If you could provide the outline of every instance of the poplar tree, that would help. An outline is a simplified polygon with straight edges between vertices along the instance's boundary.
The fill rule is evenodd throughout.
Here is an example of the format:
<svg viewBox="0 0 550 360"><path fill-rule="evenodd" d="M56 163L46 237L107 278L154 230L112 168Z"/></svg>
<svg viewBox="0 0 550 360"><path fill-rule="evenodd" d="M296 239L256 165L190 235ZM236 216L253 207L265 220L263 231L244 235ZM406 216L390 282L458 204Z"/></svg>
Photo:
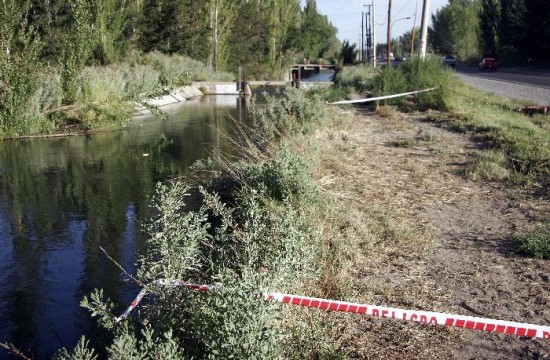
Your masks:
<svg viewBox="0 0 550 360"><path fill-rule="evenodd" d="M526 15L525 16L526 22L525 26L526 36L524 40L526 48L525 54L533 63L550 64L550 5L548 0L525 0Z"/></svg>
<svg viewBox="0 0 550 360"><path fill-rule="evenodd" d="M41 49L41 43L36 32L28 22L28 14L31 4L29 0L1 0L0 5L0 134L26 133L33 132L30 128L32 120L28 116L26 111L29 100L34 94L38 85L37 83L40 70L39 56Z"/></svg>
<svg viewBox="0 0 550 360"><path fill-rule="evenodd" d="M63 103L70 104L74 102L78 87L78 75L91 57L93 51L94 41L94 30L92 24L92 14L90 6L87 0L71 0L70 5L72 20L72 24L71 28L66 30L64 40L64 49L61 55L61 72L63 92Z"/></svg>
<svg viewBox="0 0 550 360"><path fill-rule="evenodd" d="M479 5L476 1L462 0L454 0L453 2L437 11L432 17L432 26L429 31L429 40L435 51L441 54L452 54L457 56L461 59L477 58L479 55L479 24L480 20L479 15Z"/></svg>
<svg viewBox="0 0 550 360"><path fill-rule="evenodd" d="M501 18L501 10L500 1L496 0L482 0L481 3L482 8L480 14L480 26L483 46L484 56L498 57L500 50L500 32L501 28L500 24Z"/></svg>
<svg viewBox="0 0 550 360"><path fill-rule="evenodd" d="M229 55L229 45L228 41L231 31L234 27L234 23L241 2L237 0L209 0L207 5L209 18L210 36L210 41L209 54L207 64L216 71L220 70L222 71L227 70L226 67Z"/></svg>
<svg viewBox="0 0 550 360"><path fill-rule="evenodd" d="M129 0L91 0L91 9L93 18L94 32L96 43L95 52L96 50L95 58L104 64L114 63L120 61L129 45L129 38L123 36L128 26L127 22L129 18L131 5Z"/></svg>

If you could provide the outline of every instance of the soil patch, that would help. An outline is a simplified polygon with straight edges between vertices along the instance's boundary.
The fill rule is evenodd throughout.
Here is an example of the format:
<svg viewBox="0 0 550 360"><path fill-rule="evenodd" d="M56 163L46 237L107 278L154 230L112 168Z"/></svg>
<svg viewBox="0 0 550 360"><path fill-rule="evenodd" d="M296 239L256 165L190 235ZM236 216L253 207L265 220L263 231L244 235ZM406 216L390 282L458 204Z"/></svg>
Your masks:
<svg viewBox="0 0 550 360"><path fill-rule="evenodd" d="M347 224L346 234L354 233L359 240L350 251L351 264L345 275L350 284L347 294L348 300L394 307L444 312L545 325L550 324L550 261L529 259L518 253L513 235L530 227L534 219L540 220L550 214L549 202L532 194L529 190L498 183L474 182L467 178L466 171L476 152L484 146L465 135L453 132L426 121L422 117L390 112L383 117L374 113L341 113L342 125L339 130L321 131L316 135L326 148L321 156L318 178L321 188L346 211L352 212L357 224ZM343 351L353 358L493 359L546 358L550 356L550 341L529 339L470 330L431 326L372 318L337 315L340 326L339 340Z"/></svg>

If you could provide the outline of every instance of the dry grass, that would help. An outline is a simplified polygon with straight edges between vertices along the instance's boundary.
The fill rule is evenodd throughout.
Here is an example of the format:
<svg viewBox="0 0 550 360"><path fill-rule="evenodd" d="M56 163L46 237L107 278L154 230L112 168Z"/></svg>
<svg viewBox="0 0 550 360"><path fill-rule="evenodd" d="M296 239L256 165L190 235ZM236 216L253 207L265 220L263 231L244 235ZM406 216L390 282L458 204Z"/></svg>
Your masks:
<svg viewBox="0 0 550 360"><path fill-rule="evenodd" d="M333 109L331 115L333 122L332 127L318 130L313 136L299 137L294 143L294 150L311 159L314 165L314 177L326 203L310 213L322 231L324 249L320 269L322 274L319 282L303 290L308 295L383 306L476 315L462 305L453 290L458 283L472 286L471 291L482 293L480 285L499 290L500 278L486 279L486 269L474 266L460 270L444 265L450 259L440 258L441 253L463 256L460 252L481 251L483 244L461 243L459 248L441 238L441 230L448 226L451 233L478 216L477 211L490 218L493 214L486 210L500 203L498 213L506 209L506 197L478 182L472 182L467 171L478 155L477 145L459 134L450 132L407 114L390 111L381 114L374 112L351 113ZM437 327L338 313L321 314L312 310L295 313L291 316L309 317L310 325L320 322L340 354L346 358L369 359L441 359L444 352L446 358L470 359L480 343L484 345L482 358L506 357L525 343L518 339L504 347L498 347L501 340L497 335L487 335L443 327ZM492 265L525 267L521 259L508 264L509 259L489 251L477 259ZM506 233L478 227L485 225L482 220L469 225L500 239ZM470 197L482 204L471 217L462 217L461 212L469 211ZM504 310L492 307L486 309L494 318L505 318ZM527 354L544 354L544 347L526 345ZM527 210L533 203L525 197L522 211ZM502 218L489 219L491 226L502 223ZM466 303L476 308L479 304L473 298ZM322 353L310 354L310 358L324 358ZM312 325L308 331L320 331ZM464 351L465 346L475 350ZM520 215L515 221L523 221Z"/></svg>
<svg viewBox="0 0 550 360"><path fill-rule="evenodd" d="M435 243L431 225L423 212L423 205L440 201L449 201L447 188L441 188L440 168L444 166L442 156L431 148L436 139L444 138L445 134L437 134L420 129L408 122L405 115L392 111L364 116L342 112L334 108L332 116L335 120L333 128L316 131L314 139L302 138L296 141L296 151L307 154L315 164L315 177L318 185L330 205L315 214L323 225L324 251L321 280L316 288L307 290L312 295L364 303L416 309L441 310L448 294L438 291L437 286L426 277L428 259L433 251ZM439 358L436 349L438 343L451 344L457 336L453 330L429 327L341 314L335 314L324 320L332 324L329 328L337 330L333 337L344 354L351 358L378 358L383 354L404 358ZM414 147L394 147L390 141L397 136L405 141L414 141ZM434 346L426 347L427 337Z"/></svg>

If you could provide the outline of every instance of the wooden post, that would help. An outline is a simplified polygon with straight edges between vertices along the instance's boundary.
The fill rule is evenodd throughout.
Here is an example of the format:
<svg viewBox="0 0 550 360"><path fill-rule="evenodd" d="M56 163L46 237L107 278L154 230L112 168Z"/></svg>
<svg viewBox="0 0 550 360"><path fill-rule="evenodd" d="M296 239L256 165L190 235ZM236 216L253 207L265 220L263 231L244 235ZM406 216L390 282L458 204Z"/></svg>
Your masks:
<svg viewBox="0 0 550 360"><path fill-rule="evenodd" d="M238 71L237 88L238 93L239 92L243 90L241 86L242 76L242 68L243 67L239 66Z"/></svg>

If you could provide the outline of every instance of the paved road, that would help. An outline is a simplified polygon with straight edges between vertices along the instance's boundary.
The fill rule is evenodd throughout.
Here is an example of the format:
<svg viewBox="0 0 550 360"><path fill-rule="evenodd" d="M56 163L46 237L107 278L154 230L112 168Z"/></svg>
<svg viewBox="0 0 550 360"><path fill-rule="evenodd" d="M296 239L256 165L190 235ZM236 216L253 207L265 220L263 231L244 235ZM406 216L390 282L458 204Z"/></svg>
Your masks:
<svg viewBox="0 0 550 360"><path fill-rule="evenodd" d="M456 68L457 72L471 76L476 76L499 81L510 82L527 85L533 85L538 87L542 87L550 89L550 69L533 69L511 68L499 68L498 71L494 72L488 70L484 71L479 71L477 67L472 67L459 64Z"/></svg>
<svg viewBox="0 0 550 360"><path fill-rule="evenodd" d="M462 65L458 65L456 69L459 77L466 83L481 90L495 93L505 97L512 98L546 106L550 104L550 70L544 69L527 69L499 68L497 72L485 71L478 71L477 67L469 67Z"/></svg>

